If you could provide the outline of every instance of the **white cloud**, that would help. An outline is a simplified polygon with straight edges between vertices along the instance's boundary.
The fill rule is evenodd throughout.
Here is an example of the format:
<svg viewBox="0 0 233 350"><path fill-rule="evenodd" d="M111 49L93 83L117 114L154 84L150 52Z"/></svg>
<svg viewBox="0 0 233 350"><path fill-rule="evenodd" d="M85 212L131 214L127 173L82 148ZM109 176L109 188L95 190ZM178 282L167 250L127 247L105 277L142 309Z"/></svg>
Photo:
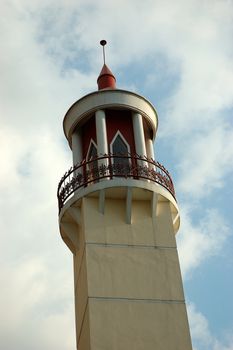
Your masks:
<svg viewBox="0 0 233 350"><path fill-rule="evenodd" d="M188 304L187 311L188 311L189 321L190 325L193 344L195 346L194 350L233 350L233 338L231 332L230 335L225 337L223 341L219 341L215 335L211 333L208 322L206 318L201 312L197 310L195 304Z"/></svg>
<svg viewBox="0 0 233 350"><path fill-rule="evenodd" d="M214 125L210 126L210 129L199 133L193 133L189 140L180 141L180 145L184 146L179 148L180 160L178 164L179 176L179 180L177 186L177 193L198 197L200 199L207 196L215 189L223 187L226 183L226 176L232 172L233 168L232 160L233 158L233 130L230 125L225 126L223 122L222 125Z"/></svg>
<svg viewBox="0 0 233 350"><path fill-rule="evenodd" d="M1 176L1 200L0 207L2 219L0 223L1 243L1 279L2 283L0 303L1 313L1 348L12 350L17 346L21 349L49 349L53 348L71 350L75 345L73 291L72 266L72 255L65 247L59 234L57 219L56 188L59 176L64 172L64 166L70 164L61 145L53 134L47 131L40 135L33 135L25 140L22 135L7 134L5 130L3 141L10 141L5 148L0 149L7 152L2 154L5 170Z"/></svg>
<svg viewBox="0 0 233 350"><path fill-rule="evenodd" d="M187 308L189 319L190 326L191 330L192 339L194 343L197 341L201 341L204 346L210 349L210 346L212 342L212 337L209 328L208 322L206 318L199 312L196 309L194 304L189 304Z"/></svg>
<svg viewBox="0 0 233 350"><path fill-rule="evenodd" d="M42 261L41 258L32 258L30 259L19 260L13 264L7 266L1 265L1 272L2 278L0 303L2 316L0 333L1 341L1 348L7 350L11 350L15 348L17 343L18 348L26 350L33 349L51 349L51 348L72 350L75 347L74 342L75 337L74 326L73 304L71 295L72 287L72 281L66 278L73 272L62 267L58 259L56 264L59 269L57 273L49 259ZM59 258L53 254L54 249L51 247L51 258ZM63 255L63 262L65 261Z"/></svg>
<svg viewBox="0 0 233 350"><path fill-rule="evenodd" d="M230 232L225 220L216 209L206 210L203 216L197 224L193 224L191 217L191 210L184 206L182 210L181 229L178 236L178 244L180 261L182 270L184 277L190 277L191 276L190 272L199 266L210 257L216 255L220 252L229 236Z"/></svg>

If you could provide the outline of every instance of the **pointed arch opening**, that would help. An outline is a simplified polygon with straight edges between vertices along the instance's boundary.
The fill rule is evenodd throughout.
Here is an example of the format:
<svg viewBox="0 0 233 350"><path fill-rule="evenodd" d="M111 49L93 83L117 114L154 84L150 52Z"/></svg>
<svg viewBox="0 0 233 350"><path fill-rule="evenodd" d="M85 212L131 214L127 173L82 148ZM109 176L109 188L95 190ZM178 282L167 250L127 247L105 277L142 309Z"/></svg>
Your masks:
<svg viewBox="0 0 233 350"><path fill-rule="evenodd" d="M90 180L95 178L98 177L98 162L97 157L98 155L97 150L97 146L95 142L91 139L88 149L86 158L87 164L88 176L90 179Z"/></svg>
<svg viewBox="0 0 233 350"><path fill-rule="evenodd" d="M96 143L92 140L94 139L91 139L88 149L86 159L88 161L97 157L97 147Z"/></svg>
<svg viewBox="0 0 233 350"><path fill-rule="evenodd" d="M120 132L119 130L118 130L113 139L110 145L110 150L113 155L113 163L114 173L120 175L120 174L125 175L123 174L128 173L130 166L130 147L128 143Z"/></svg>

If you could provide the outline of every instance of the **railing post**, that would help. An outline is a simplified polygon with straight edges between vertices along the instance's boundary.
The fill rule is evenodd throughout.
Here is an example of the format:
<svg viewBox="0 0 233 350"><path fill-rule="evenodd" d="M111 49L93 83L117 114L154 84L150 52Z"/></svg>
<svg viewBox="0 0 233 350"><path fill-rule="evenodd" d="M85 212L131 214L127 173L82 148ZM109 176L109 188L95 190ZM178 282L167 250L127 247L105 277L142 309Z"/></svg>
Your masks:
<svg viewBox="0 0 233 350"><path fill-rule="evenodd" d="M86 160L84 159L82 163L83 170L82 168L83 174L83 186L86 187L87 185L87 180L86 165Z"/></svg>
<svg viewBox="0 0 233 350"><path fill-rule="evenodd" d="M137 155L134 154L131 159L132 159L133 171L133 177L136 179L138 179L138 168L137 159Z"/></svg>
<svg viewBox="0 0 233 350"><path fill-rule="evenodd" d="M110 177L111 180L113 177L112 160L111 155L112 154L109 154L108 157L108 163L109 163L108 165Z"/></svg>

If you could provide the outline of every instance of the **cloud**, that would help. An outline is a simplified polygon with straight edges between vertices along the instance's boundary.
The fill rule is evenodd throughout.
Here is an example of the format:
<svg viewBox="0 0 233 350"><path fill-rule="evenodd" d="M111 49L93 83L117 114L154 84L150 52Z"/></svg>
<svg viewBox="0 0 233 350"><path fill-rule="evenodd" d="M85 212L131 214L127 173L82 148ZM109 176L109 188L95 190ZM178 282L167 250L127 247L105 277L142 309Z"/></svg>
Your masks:
<svg viewBox="0 0 233 350"><path fill-rule="evenodd" d="M194 346L194 350L233 350L233 341L232 332L228 334L224 337L223 341L219 341L214 334L211 333L208 322L206 318L201 312L197 310L196 306L192 303L188 304L187 308L189 319L190 326L191 330L192 341Z"/></svg>
<svg viewBox="0 0 233 350"><path fill-rule="evenodd" d="M5 127L1 140L2 161L4 165L0 183L1 195L0 209L2 218L0 223L1 243L1 278L2 282L0 304L2 318L0 336L2 349L11 350L17 346L21 349L49 349L53 348L70 350L75 347L74 314L72 267L72 255L65 247L60 237L57 220L57 212L56 189L59 177L64 173L64 166L70 163L63 146L48 129L41 134L32 134L26 140L22 133L12 129L9 133Z"/></svg>
<svg viewBox="0 0 233 350"><path fill-rule="evenodd" d="M193 304L189 304L187 308L189 319L190 326L191 328L192 339L194 343L199 342L203 343L201 344L203 345L209 349L212 342L212 336L210 332L208 322L206 318L199 312L196 309L195 305Z"/></svg>
<svg viewBox="0 0 233 350"><path fill-rule="evenodd" d="M184 146L179 148L180 157L180 161L178 162L179 180L177 184L177 193L188 195L200 199L209 195L215 190L221 188L228 183L227 176L232 172L233 168L232 160L233 158L233 130L230 125L225 125L223 123L220 125L212 125L209 130L206 130L199 133L193 133L191 139L180 141L180 143Z"/></svg>
<svg viewBox="0 0 233 350"><path fill-rule="evenodd" d="M62 118L68 106L86 91L91 91L94 87L96 78L92 73L86 74L73 69L68 70L64 73L63 62L48 53L49 47L38 41L38 27L42 19L39 15L32 14L25 6L15 6L11 3L3 2L4 15L1 19L0 25L1 31L4 35L2 42L2 49L5 54L0 56L1 88L1 104L0 108L1 114L0 118L5 125L17 130L17 132L25 133L25 124L27 127L27 131L36 132L41 126L56 127L57 133L61 131L61 124Z"/></svg>
<svg viewBox="0 0 233 350"><path fill-rule="evenodd" d="M216 255L220 252L230 235L230 231L225 219L220 214L216 209L210 209L205 211L203 216L202 216L197 224L192 223L190 208L184 206L182 209L181 229L178 236L178 241L179 255L183 276L186 278L191 276L191 271L198 267L209 258Z"/></svg>
<svg viewBox="0 0 233 350"><path fill-rule="evenodd" d="M49 349L53 348L70 350L74 348L74 326L73 305L70 293L72 289L71 281L67 281L67 277L72 273L57 263L55 264L60 267L57 273L52 264L51 258L59 258L54 256L54 249L51 247L51 254L50 259L44 259L37 257L24 259L20 261L6 265L1 265L2 286L1 289L1 312L4 317L4 322L2 319L0 332L1 342L1 347L6 350L13 350L18 343L18 348L27 350L32 349ZM64 336L64 330L65 328L66 336Z"/></svg>

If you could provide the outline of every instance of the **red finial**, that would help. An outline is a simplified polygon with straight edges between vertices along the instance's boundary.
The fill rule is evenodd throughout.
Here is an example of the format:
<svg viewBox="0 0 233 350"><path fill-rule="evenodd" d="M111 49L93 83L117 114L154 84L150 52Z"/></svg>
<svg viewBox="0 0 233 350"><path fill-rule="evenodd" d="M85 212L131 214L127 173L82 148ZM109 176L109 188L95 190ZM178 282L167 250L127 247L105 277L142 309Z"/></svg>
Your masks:
<svg viewBox="0 0 233 350"><path fill-rule="evenodd" d="M104 48L107 43L106 40L101 40L100 43L103 47L103 56L104 64L97 80L99 90L106 89L115 89L116 87L116 80L113 74L110 69L109 69L105 63L105 48Z"/></svg>

